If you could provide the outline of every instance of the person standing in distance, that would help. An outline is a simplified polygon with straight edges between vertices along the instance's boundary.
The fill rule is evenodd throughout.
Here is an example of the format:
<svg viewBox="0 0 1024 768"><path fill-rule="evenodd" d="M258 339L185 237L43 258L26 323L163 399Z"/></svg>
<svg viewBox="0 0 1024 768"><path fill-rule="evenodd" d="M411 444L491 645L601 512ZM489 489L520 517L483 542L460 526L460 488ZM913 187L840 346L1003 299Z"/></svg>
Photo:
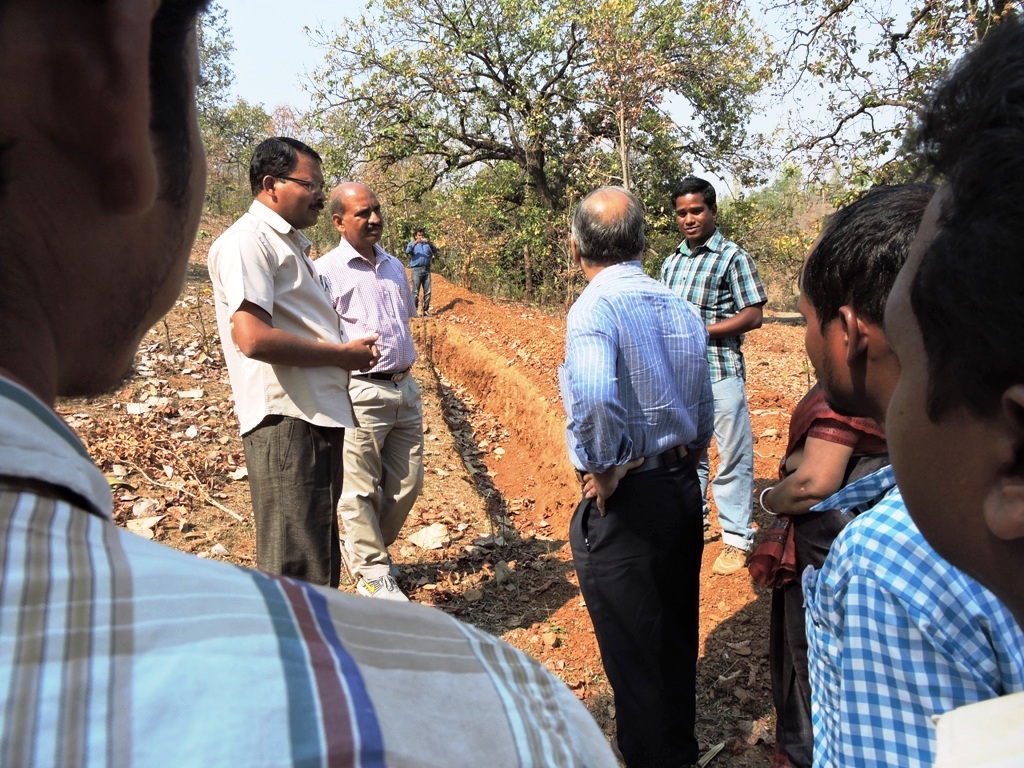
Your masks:
<svg viewBox="0 0 1024 768"><path fill-rule="evenodd" d="M430 316L429 309L431 297L431 266L433 257L437 254L437 249L429 239L424 229L416 229L414 239L406 247L406 254L410 256L410 261L409 265L412 271L412 292L417 307L422 307L422 316ZM422 303L420 302L421 288L422 290Z"/></svg>
<svg viewBox="0 0 1024 768"><path fill-rule="evenodd" d="M644 212L637 198L622 188L608 187L594 191L579 204L572 218L570 250L589 283L567 316L566 358L558 373L566 414L569 457L581 481L583 496L570 522L570 539L575 566L615 700L617 745L628 767L676 768L697 762L699 747L694 733L700 566L703 549L700 488L694 464L711 439L714 404L706 356L707 334L694 308L644 273L639 261L645 249Z"/></svg>
<svg viewBox="0 0 1024 768"><path fill-rule="evenodd" d="M347 431L343 450L344 484L338 508L344 525L346 563L361 594L384 599L408 600L397 584L388 548L396 539L423 485L423 425L421 395L410 369L416 357L409 321L414 314L413 301L403 264L379 245L383 223L379 201L373 192L359 183L344 183L333 190L329 201L332 220L341 237L339 246L315 262L317 271L327 283L332 303L344 331L354 336L375 335L380 358L371 370L353 376L348 387L358 427Z"/></svg>
<svg viewBox="0 0 1024 768"><path fill-rule="evenodd" d="M254 199L248 211L218 238L208 256L218 324L238 416L251 489L257 541L257 567L267 572L337 587L340 581L340 551L336 504L341 492L341 453L344 429L355 425L347 388L350 370L366 369L378 361L374 335L347 342L327 293L308 255L311 242L299 231L315 224L324 206L323 181L319 155L304 143L284 136L266 139L255 149L250 165L250 182Z"/></svg>
<svg viewBox="0 0 1024 768"><path fill-rule="evenodd" d="M715 432L719 461L713 485L724 546L713 566L713 573L726 576L745 567L752 545L754 531L752 526L754 481L753 439L745 385L745 368L742 346L745 333L762 325L762 307L768 301L753 259L739 246L722 235L716 225L718 211L715 188L705 180L689 175L673 189L672 201L678 227L685 238L661 266L661 281L676 293L696 306L704 321L709 335L708 355L715 400ZM704 528L708 530L708 501L709 463L706 454L698 467L704 506Z"/></svg>

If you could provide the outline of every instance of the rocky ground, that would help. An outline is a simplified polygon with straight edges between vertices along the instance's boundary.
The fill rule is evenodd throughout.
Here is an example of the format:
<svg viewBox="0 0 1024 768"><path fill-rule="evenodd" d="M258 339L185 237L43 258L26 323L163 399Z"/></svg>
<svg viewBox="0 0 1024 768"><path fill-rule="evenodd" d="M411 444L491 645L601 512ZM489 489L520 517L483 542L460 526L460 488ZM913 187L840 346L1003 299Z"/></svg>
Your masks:
<svg viewBox="0 0 1024 768"><path fill-rule="evenodd" d="M610 733L613 707L588 615L578 589L567 542L568 525L579 491L565 453L563 415L555 373L564 353L564 320L524 305L499 303L456 287L434 275L433 317L413 321L419 356L414 372L425 399L425 489L392 553L402 572L402 585L413 600L435 606L503 638L538 658L573 690ZM218 338L204 256L212 238L198 241L185 290L173 312L145 338L132 378L117 392L104 398L60 402L59 410L81 436L114 487L116 521L140 534L197 556L254 565L254 533L242 451ZM752 585L745 571L726 578L712 575L709 568L723 545L717 536L704 550L700 622L701 654L698 670L698 736L705 751L723 745L710 765L754 768L770 765L774 721L767 658L769 593ZM758 491L774 479L785 444L789 412L812 382L802 347L802 329L788 317L769 317L763 328L748 336L746 348Z"/></svg>

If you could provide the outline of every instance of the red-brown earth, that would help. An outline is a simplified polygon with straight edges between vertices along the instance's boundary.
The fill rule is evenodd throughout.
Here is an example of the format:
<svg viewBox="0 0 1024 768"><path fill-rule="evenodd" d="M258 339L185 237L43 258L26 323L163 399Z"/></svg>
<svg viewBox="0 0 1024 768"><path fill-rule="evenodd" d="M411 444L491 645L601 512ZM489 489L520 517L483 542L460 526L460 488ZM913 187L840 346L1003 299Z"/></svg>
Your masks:
<svg viewBox="0 0 1024 768"><path fill-rule="evenodd" d="M414 372L424 394L426 479L421 496L392 552L402 572L402 585L413 600L432 605L503 638L539 659L575 692L609 734L612 729L613 704L587 612L579 592L567 541L568 523L580 491L567 459L556 370L564 355L564 319L526 305L494 301L433 276L433 317L413 321L419 356ZM217 333L205 257L211 237L197 242L184 292L170 316L148 334L136 359L135 375L115 394L98 399L62 401L57 408L78 432L114 487L116 521L160 542L200 556L254 566L254 532L242 451ZM700 618L701 655L698 668L698 737L704 750L723 744L711 765L736 768L770 766L774 723L767 658L769 593L752 585L746 571L727 577L711 575L710 566L723 544L719 537L705 546L702 566ZM785 444L789 412L812 382L802 347L802 328L770 315L763 327L747 336L748 393L755 437L755 470L758 492L774 479ZM433 543L417 539L432 532L440 534Z"/></svg>

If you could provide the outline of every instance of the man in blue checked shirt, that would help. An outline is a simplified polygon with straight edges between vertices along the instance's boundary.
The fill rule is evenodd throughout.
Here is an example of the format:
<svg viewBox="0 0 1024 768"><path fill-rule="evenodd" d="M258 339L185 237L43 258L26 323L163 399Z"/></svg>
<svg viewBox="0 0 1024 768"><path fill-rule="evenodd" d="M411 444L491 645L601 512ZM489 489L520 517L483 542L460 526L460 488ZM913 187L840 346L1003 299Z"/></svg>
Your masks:
<svg viewBox="0 0 1024 768"><path fill-rule="evenodd" d="M741 349L744 333L761 327L763 306L767 299L752 258L739 246L723 237L716 227L717 207L715 188L705 180L690 176L683 179L672 192L672 200L678 227L685 239L665 261L661 270L661 281L676 293L697 307L709 333L708 354L715 404L715 437L720 457L713 485L724 547L712 567L715 574L727 575L744 568L751 549L754 531L752 526L754 479L752 432L746 397L744 360ZM705 533L708 529L708 495L709 465L706 455L698 467L703 499Z"/></svg>
<svg viewBox="0 0 1024 768"><path fill-rule="evenodd" d="M703 544L700 488L694 463L704 453L713 429L713 398L706 357L706 330L693 307L643 272L639 260L645 248L644 215L638 199L620 187L596 189L577 207L572 220L570 251L589 283L567 316L566 360L558 372L567 418L569 456L583 484L583 497L570 523L570 539L575 565L615 699L618 746L627 766L676 768L696 762L699 748L694 734L699 574Z"/></svg>
<svg viewBox="0 0 1024 768"><path fill-rule="evenodd" d="M1024 264L1019 225L1024 219L1024 24L1010 16L961 61L935 92L918 138L930 169L946 179L925 215L909 257L891 293L885 311L885 329L903 370L889 404L888 421L894 470L911 516L936 550L993 590L1024 624L1024 479L1020 458L1024 453ZM944 715L937 724L937 768L1024 765L1024 692L963 706ZM950 448L956 452L955 467L951 467Z"/></svg>
<svg viewBox="0 0 1024 768"><path fill-rule="evenodd" d="M932 766L936 751L933 717L965 704L1024 689L1024 638L1008 611L992 593L939 556L925 540L908 513L890 466L852 483L812 509L839 509L860 513L836 538L821 570L808 569L802 577L806 605L815 766ZM900 363L889 344L885 300L910 247L934 188L924 185L877 188L832 217L804 265L799 306L807 322L806 348L831 407L844 414L871 417L884 424L893 447L886 411L900 376ZM928 439L910 450L934 451L935 472L958 475L970 466L971 452L949 455L961 441L962 433L951 434L949 440ZM923 372L925 364L908 358L903 374Z"/></svg>

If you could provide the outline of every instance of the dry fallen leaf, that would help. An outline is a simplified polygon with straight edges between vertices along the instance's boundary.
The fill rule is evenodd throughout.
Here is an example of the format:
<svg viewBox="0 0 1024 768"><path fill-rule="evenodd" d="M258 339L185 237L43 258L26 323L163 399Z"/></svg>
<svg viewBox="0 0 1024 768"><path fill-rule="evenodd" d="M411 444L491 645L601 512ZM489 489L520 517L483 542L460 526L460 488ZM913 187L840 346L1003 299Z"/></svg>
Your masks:
<svg viewBox="0 0 1024 768"><path fill-rule="evenodd" d="M449 542L449 535L447 527L442 523L435 523L404 537L410 542L421 548L430 550L443 548Z"/></svg>
<svg viewBox="0 0 1024 768"><path fill-rule="evenodd" d="M163 519L164 515L146 517L127 520L125 525L128 530L147 539L151 540L156 537L153 530L159 521Z"/></svg>

